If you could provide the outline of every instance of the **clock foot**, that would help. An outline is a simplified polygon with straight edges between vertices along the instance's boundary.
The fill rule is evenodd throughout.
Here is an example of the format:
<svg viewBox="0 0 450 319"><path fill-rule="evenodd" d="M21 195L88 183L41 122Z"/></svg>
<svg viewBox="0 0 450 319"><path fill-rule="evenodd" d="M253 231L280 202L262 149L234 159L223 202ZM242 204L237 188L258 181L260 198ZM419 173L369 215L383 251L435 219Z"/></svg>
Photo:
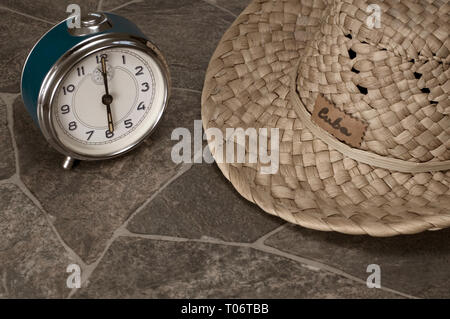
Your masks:
<svg viewBox="0 0 450 319"><path fill-rule="evenodd" d="M62 166L64 170L71 170L75 162L75 159L69 156L65 158Z"/></svg>

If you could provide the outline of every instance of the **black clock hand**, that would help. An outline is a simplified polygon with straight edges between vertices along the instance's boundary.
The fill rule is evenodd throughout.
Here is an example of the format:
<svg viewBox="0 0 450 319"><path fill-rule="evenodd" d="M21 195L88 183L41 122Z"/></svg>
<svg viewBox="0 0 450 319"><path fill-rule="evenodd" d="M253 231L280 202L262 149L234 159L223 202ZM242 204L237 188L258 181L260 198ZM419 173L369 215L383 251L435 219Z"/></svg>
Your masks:
<svg viewBox="0 0 450 319"><path fill-rule="evenodd" d="M107 109L107 114L109 130L112 134L114 131L114 124L113 120L112 115L110 104L108 104L106 105Z"/></svg>
<svg viewBox="0 0 450 319"><path fill-rule="evenodd" d="M113 133L114 131L114 123L112 115L111 106L112 98L111 97L110 95L104 95L102 99L103 104L106 106L107 113L108 127L110 132ZM107 102L110 101L111 101L111 102Z"/></svg>
<svg viewBox="0 0 450 319"><path fill-rule="evenodd" d="M113 133L114 131L114 125L111 108L111 104L113 100L113 98L109 93L106 64L106 59L103 55L101 59L102 68L102 72L101 72L103 77L105 89L105 95L103 95L102 99L102 103L106 106L107 112L108 127L110 132Z"/></svg>

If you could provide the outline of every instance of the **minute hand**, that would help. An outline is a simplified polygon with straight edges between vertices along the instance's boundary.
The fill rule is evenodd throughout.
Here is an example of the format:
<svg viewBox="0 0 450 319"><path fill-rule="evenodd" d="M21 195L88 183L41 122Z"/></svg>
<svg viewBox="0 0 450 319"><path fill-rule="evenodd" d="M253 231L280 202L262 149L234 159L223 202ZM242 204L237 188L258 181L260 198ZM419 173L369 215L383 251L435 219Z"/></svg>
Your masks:
<svg viewBox="0 0 450 319"><path fill-rule="evenodd" d="M101 60L102 70L101 74L102 73L105 89L105 94L108 95L109 95L108 81L107 74L106 61L105 57L102 57Z"/></svg>
<svg viewBox="0 0 450 319"><path fill-rule="evenodd" d="M102 67L102 72L101 72L103 77L105 89L105 94L102 98L102 103L106 106L107 112L107 117L109 130L112 134L114 131L114 123L112 115L111 106L112 101L113 99L109 92L107 73L106 65L106 61L105 57L102 57L101 61Z"/></svg>

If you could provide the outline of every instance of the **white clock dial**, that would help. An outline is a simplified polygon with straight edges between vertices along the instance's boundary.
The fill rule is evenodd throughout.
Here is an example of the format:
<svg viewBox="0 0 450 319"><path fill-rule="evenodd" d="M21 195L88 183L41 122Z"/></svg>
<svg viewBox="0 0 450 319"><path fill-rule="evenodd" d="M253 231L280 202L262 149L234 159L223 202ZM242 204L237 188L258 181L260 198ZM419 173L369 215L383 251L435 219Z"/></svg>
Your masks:
<svg viewBox="0 0 450 319"><path fill-rule="evenodd" d="M92 156L109 156L130 148L140 141L156 124L164 107L167 93L163 74L159 66L151 56L139 50L128 48L117 47L100 51L90 55L72 67L58 87L52 107L52 121L59 140L68 148L77 153Z"/></svg>

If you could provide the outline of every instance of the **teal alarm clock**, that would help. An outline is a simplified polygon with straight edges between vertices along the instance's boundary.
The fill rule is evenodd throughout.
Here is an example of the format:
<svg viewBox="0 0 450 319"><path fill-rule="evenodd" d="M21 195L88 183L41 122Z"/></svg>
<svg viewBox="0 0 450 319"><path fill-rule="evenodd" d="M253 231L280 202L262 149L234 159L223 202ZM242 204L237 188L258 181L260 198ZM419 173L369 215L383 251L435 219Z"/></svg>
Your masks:
<svg viewBox="0 0 450 319"><path fill-rule="evenodd" d="M168 103L171 85L169 69L164 57L158 48L148 40L135 24L123 17L108 13L91 13L82 18L78 28L69 27L66 21L61 22L45 34L36 44L29 54L22 71L21 90L23 100L28 111L50 145L65 156L63 167L69 170L75 160L103 160L119 156L137 147L157 126Z"/></svg>

